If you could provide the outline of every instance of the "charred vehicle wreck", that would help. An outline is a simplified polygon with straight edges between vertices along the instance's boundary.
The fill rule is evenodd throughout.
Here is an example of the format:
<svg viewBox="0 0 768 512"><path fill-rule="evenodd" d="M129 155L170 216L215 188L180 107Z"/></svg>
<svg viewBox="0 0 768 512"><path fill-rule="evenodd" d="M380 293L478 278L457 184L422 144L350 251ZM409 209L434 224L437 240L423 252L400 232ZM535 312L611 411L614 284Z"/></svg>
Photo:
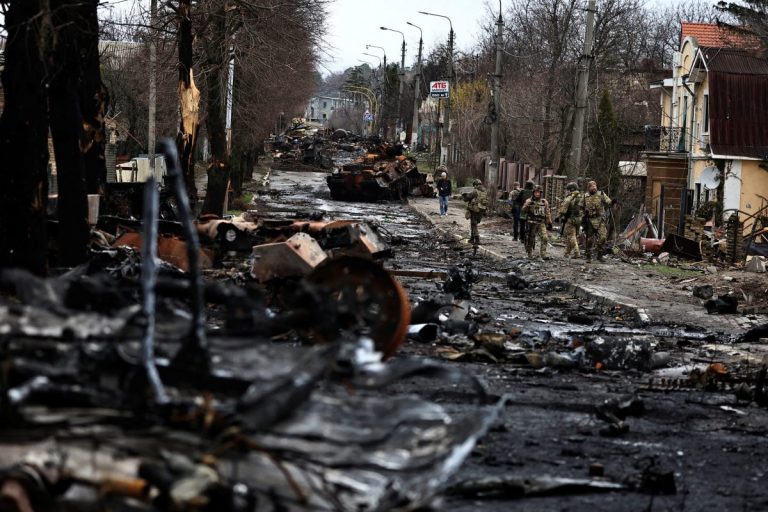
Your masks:
<svg viewBox="0 0 768 512"><path fill-rule="evenodd" d="M433 197L435 192L427 174L419 172L414 158L404 156L400 145L391 146L386 144L371 146L365 155L335 170L327 179L332 199L352 201L404 200L409 196Z"/></svg>

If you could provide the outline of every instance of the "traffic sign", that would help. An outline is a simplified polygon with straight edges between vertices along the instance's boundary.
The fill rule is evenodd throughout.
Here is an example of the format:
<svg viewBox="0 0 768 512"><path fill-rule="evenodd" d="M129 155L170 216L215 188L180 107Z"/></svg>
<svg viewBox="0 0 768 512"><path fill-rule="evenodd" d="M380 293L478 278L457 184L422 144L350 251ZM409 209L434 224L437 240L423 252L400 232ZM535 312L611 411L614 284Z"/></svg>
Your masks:
<svg viewBox="0 0 768 512"><path fill-rule="evenodd" d="M450 90L449 82L445 80L439 81L430 81L430 97L435 98L449 98L449 88Z"/></svg>
<svg viewBox="0 0 768 512"><path fill-rule="evenodd" d="M363 120L366 122L372 122L374 119L374 115L367 111L366 111L363 116Z"/></svg>

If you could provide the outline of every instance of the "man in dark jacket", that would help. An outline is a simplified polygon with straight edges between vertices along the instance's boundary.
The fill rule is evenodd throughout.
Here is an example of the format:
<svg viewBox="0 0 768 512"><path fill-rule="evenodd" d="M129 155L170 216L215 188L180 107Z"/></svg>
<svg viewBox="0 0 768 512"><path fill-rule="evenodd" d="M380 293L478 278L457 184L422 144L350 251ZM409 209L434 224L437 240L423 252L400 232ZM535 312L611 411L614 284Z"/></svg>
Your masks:
<svg viewBox="0 0 768 512"><path fill-rule="evenodd" d="M447 169L445 166L441 166L436 169L440 172L438 181L436 185L438 193L440 211L440 215L443 216L447 215L448 203L449 198L452 192L452 187L451 182L447 177Z"/></svg>
<svg viewBox="0 0 768 512"><path fill-rule="evenodd" d="M520 194L522 190L519 183L515 181L513 188L510 192L509 198L511 203L513 222L513 237L516 242L518 240L520 232L520 225L521 221L520 217L522 205L517 202L517 198Z"/></svg>

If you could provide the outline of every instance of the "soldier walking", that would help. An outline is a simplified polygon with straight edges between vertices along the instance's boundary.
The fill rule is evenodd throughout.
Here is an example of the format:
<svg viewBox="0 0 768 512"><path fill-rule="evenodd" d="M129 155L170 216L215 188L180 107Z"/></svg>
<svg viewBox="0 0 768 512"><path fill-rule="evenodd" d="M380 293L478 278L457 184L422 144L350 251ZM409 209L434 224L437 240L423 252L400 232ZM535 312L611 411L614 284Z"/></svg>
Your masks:
<svg viewBox="0 0 768 512"><path fill-rule="evenodd" d="M584 213L584 199L582 194L578 192L578 188L576 182L570 182L565 186L568 193L560 205L556 220L563 222L563 230L566 241L566 249L564 255L565 258L578 258L580 254L578 243L578 236Z"/></svg>
<svg viewBox="0 0 768 512"><path fill-rule="evenodd" d="M533 259L533 252L535 247L537 237L540 241L540 257L545 260L549 259L546 254L548 241L547 229L551 229L552 222L550 214L548 201L543 196L543 187L536 185L533 190L532 195L523 205L522 212L526 214L527 222L527 227L525 243L526 251L529 259Z"/></svg>
<svg viewBox="0 0 768 512"><path fill-rule="evenodd" d="M584 207L585 211L584 226L586 234L586 245L585 250L587 262L592 260L592 249L595 249L597 259L602 262L604 259L603 250L607 237L607 228L605 216L606 209L614 203L603 191L598 191L596 181L589 181L586 194L584 196Z"/></svg>
<svg viewBox="0 0 768 512"><path fill-rule="evenodd" d="M472 184L475 190L462 194L462 197L467 204L466 209L466 218L470 220L470 243L474 246L476 251L480 243L478 225L487 211L487 195L486 190L480 179L474 179Z"/></svg>
<svg viewBox="0 0 768 512"><path fill-rule="evenodd" d="M520 212L518 216L519 220L519 238L524 244L527 239L526 237L527 229L527 214L521 209L525 203L532 195L534 187L534 181L528 180L525 184L525 186L518 194L515 200L516 204L518 204L520 208Z"/></svg>

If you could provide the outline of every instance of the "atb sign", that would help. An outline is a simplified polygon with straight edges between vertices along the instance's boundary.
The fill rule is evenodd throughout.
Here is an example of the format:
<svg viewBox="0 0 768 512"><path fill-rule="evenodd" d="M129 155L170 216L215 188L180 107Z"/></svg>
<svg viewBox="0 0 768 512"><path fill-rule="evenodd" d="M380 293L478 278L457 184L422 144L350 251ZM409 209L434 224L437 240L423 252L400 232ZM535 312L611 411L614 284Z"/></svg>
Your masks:
<svg viewBox="0 0 768 512"><path fill-rule="evenodd" d="M440 81L430 81L430 97L435 98L449 98L449 82L445 80Z"/></svg>

